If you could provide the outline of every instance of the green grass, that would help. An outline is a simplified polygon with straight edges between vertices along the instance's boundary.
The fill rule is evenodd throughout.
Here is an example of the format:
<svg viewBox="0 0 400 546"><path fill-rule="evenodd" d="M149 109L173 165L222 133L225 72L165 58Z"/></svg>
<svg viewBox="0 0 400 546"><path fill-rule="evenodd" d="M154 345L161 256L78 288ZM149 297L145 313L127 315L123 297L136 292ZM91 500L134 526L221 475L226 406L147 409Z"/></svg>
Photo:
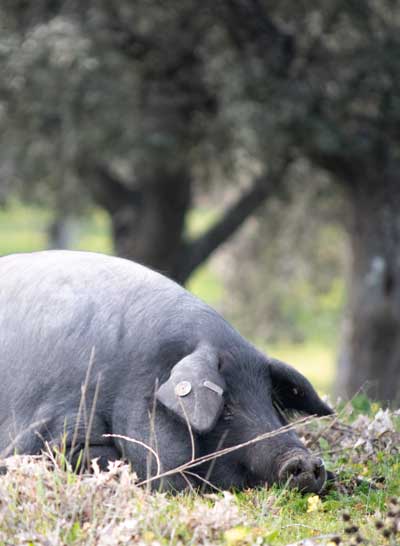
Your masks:
<svg viewBox="0 0 400 546"><path fill-rule="evenodd" d="M224 291L223 286L220 280L207 265L198 268L198 269L191 277L186 288L212 306L217 306L221 302L224 295Z"/></svg>
<svg viewBox="0 0 400 546"><path fill-rule="evenodd" d="M0 255L21 252L30 252L47 248L47 228L51 220L50 212L40 207L23 205L17 202L13 202L6 208L0 209ZM95 209L86 220L79 220L78 231L74 230L72 247L75 249L96 251L108 253L112 252L112 245L109 233L109 221L107 215L101 211Z"/></svg>
<svg viewBox="0 0 400 546"><path fill-rule="evenodd" d="M13 457L5 461L9 472L0 478L0 546L40 545L65 546L138 544L181 546L187 544L211 544L229 546L240 546L254 544L277 546L297 544L306 539L309 546L332 545L332 538L340 535L343 545L351 546L358 533L363 539L362 544L394 546L400 544L400 506L395 504L400 494L400 464L399 443L400 419L391 413L386 415L397 430L385 431L384 438L379 430L372 431L379 421L379 407L370 404L370 413L361 415L356 408L348 407L337 424L313 423L306 428L314 452L320 444L328 468L337 474L336 481L321 495L303 494L285 487L264 487L237 492L224 492L201 495L193 491L176 495L150 493L135 485L135 474L125 465L113 464L109 472L89 474L79 476L60 466L60 459L51 456L52 466L47 457ZM387 529L399 526L397 533L386 539L376 527L376 521L382 521ZM372 450L366 455L365 449L354 445L363 436L372 443ZM357 533L346 533L346 528L357 526Z"/></svg>

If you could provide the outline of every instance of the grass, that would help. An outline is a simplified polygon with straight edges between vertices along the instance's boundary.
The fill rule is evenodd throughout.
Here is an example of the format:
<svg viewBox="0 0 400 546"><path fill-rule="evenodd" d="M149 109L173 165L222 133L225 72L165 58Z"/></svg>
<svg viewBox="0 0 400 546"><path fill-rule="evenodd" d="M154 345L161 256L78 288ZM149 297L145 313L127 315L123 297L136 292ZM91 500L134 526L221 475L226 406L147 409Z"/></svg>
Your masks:
<svg viewBox="0 0 400 546"><path fill-rule="evenodd" d="M47 228L51 220L50 212L40 207L23 205L14 201L6 208L0 209L0 255L21 252L28 252L46 249L48 240L47 233ZM72 248L79 250L88 250L109 253L113 250L109 232L109 223L106 213L95 209L88 217L72 227Z"/></svg>
<svg viewBox="0 0 400 546"><path fill-rule="evenodd" d="M342 421L331 423L313 423L301 432L305 441L315 450L322 449L328 467L337 473L336 482L322 495L303 495L296 491L277 487L201 495L191 492L174 495L149 492L135 485L135 475L125 464L113 463L107 473L100 473L95 466L92 474L77 475L63 468L58 457L13 457L7 460L8 473L0 477L0 545L56 546L144 544L158 545L209 544L235 546L255 544L277 546L299 544L333 546L340 538L341 544L398 545L400 541L400 507L397 500L400 495L400 418L394 414L384 413L371 404L369 414L360 414L353 406L342 411ZM360 438L372 444L368 456ZM382 522L384 529L377 529L376 522ZM385 529L392 534L387 538L382 534Z"/></svg>

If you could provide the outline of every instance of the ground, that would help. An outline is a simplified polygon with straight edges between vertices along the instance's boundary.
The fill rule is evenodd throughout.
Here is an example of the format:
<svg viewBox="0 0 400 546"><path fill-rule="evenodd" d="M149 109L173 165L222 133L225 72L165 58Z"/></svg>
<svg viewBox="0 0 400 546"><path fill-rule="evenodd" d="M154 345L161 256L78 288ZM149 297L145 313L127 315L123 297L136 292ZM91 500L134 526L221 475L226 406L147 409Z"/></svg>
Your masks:
<svg viewBox="0 0 400 546"><path fill-rule="evenodd" d="M53 546L79 545L114 546L126 544L172 545L201 544L236 546L255 544L276 546L293 544L306 546L344 544L399 545L400 539L400 412L385 411L361 397L351 405L339 407L337 417L314 421L298 430L305 442L324 457L328 469L335 474L335 481L320 495L303 495L286 487L261 488L239 492L215 492L203 494L194 491L174 496L162 493L150 493L145 486L137 487L135 474L125 465L115 462L106 473L99 472L95 462L93 474L78 475L63 467L61 454L46 454L40 457L13 457L2 462L9 471L0 477L0 545Z"/></svg>

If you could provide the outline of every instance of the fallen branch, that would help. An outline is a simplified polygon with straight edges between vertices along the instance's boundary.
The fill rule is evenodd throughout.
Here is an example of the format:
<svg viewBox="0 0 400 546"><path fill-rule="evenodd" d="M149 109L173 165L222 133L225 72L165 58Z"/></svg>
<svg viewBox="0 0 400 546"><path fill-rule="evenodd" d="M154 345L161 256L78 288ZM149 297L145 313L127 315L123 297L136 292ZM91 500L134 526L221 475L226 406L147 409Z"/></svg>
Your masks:
<svg viewBox="0 0 400 546"><path fill-rule="evenodd" d="M270 432L264 433L252 439L237 445L228 447L200 457L191 460L170 470L163 472L159 472L150 478L143 480L136 485L140 486L145 485L153 481L160 479L179 473L181 473L205 463L223 456L243 448L290 431L301 425L330 418L330 416L323 416L319 417L315 416L309 416L298 420L295 422ZM143 446L151 451L156 456L154 450L142 442L128 437L116 434L106 434L102 436L120 438ZM159 461L158 455L157 457L158 463Z"/></svg>

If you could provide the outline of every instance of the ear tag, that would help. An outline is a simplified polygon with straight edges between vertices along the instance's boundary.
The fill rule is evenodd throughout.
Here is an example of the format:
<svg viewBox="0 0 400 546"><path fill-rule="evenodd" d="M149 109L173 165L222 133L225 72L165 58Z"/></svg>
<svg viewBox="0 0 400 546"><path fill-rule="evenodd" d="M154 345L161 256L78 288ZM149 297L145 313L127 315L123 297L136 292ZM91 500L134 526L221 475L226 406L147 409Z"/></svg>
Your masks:
<svg viewBox="0 0 400 546"><path fill-rule="evenodd" d="M223 410L224 404L223 393L226 387L225 382L218 369L218 356L213 348L204 345L197 348L191 353L183 358L172 367L169 378L157 388L156 397L157 401L167 410L180 420L186 426L190 426L196 434L205 434L213 429Z"/></svg>
<svg viewBox="0 0 400 546"><path fill-rule="evenodd" d="M224 391L223 390L220 386L210 381L206 380L203 382L203 386L214 392L220 396L222 396Z"/></svg>
<svg viewBox="0 0 400 546"><path fill-rule="evenodd" d="M192 390L192 386L190 382L188 381L180 381L175 387L175 394L180 397L184 397L188 395L191 391Z"/></svg>

